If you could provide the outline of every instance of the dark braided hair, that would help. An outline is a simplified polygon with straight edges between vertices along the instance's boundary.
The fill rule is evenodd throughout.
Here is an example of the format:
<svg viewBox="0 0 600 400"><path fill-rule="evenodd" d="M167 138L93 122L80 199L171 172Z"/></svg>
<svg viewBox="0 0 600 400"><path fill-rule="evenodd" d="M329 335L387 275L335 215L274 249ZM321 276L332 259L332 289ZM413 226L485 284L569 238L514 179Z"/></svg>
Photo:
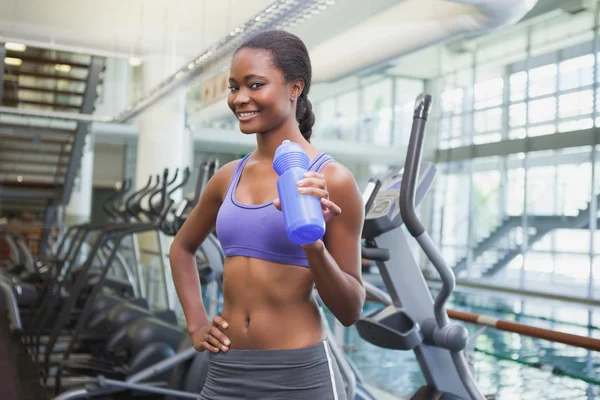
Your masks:
<svg viewBox="0 0 600 400"><path fill-rule="evenodd" d="M272 61L275 67L281 71L285 79L286 83L298 79L302 79L304 83L304 87L303 91L297 100L296 119L298 122L300 131L305 139L309 141L312 134L312 128L315 122L315 116L312 110L312 105L308 98L312 75L312 68L308 51L304 43L296 36L288 32L281 30L270 30L261 32L251 37L242 44L236 51L236 52L244 48L261 49L270 52Z"/></svg>

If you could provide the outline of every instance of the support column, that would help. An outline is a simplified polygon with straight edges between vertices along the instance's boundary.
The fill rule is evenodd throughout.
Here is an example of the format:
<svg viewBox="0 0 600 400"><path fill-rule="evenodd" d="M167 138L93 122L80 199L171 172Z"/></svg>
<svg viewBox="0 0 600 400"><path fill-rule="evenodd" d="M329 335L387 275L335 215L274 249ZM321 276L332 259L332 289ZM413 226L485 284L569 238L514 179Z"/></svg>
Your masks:
<svg viewBox="0 0 600 400"><path fill-rule="evenodd" d="M181 90L173 93L146 112L141 115L139 122L139 134L137 144L136 187L140 189L147 183L149 176L162 175L164 168L169 168L169 181L171 181L177 168L179 172L176 183L180 182L184 168L192 166L193 156L193 144L189 130L185 126L185 111L186 99L185 92ZM154 306L172 308L177 301L169 265L168 255L171 239L161 234L150 233L139 236L139 245L142 252L141 257L143 264L150 266L155 273L151 275L151 283L148 288L148 296L153 299ZM167 54L145 56L142 68L142 86L145 93L152 89L183 64L186 60ZM177 203L181 198L181 189L171 196ZM143 253L145 249L160 255L158 257Z"/></svg>
<svg viewBox="0 0 600 400"><path fill-rule="evenodd" d="M92 134L87 134L81 160L81 165L78 174L75 179L69 202L66 211L66 221L68 226L88 222L89 223L91 216L93 181L94 151L94 138Z"/></svg>
<svg viewBox="0 0 600 400"><path fill-rule="evenodd" d="M150 175L161 174L164 168L169 168L174 173L175 168L179 168L181 173L184 168L191 165L193 150L193 145L189 131L185 127L185 111L186 99L184 90L172 94L141 116L139 123L139 133L137 153L136 183L138 188L143 187ZM165 55L156 55L145 58L142 68L142 76L144 92L149 91L184 63L184 59Z"/></svg>

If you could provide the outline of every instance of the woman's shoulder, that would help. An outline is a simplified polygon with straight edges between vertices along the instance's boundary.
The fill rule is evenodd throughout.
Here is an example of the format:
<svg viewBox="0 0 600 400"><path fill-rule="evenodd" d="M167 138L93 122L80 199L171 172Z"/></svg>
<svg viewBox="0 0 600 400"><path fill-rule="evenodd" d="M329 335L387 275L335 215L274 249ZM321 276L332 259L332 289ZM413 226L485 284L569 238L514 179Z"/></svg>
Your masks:
<svg viewBox="0 0 600 400"><path fill-rule="evenodd" d="M207 185L206 189L211 191L216 196L221 199L227 191L230 182L234 174L236 169L241 161L241 159L237 159L227 163L220 167L214 174L210 179Z"/></svg>
<svg viewBox="0 0 600 400"><path fill-rule="evenodd" d="M343 191L357 187L357 183L353 174L347 166L333 159L330 161L320 171L324 176L328 186L331 189Z"/></svg>

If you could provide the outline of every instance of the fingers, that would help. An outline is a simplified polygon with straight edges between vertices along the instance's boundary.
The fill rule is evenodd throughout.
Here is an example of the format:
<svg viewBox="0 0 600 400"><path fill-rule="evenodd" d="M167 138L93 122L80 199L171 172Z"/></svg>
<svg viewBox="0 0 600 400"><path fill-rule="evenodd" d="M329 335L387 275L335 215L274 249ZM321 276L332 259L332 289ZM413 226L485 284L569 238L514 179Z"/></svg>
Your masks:
<svg viewBox="0 0 600 400"><path fill-rule="evenodd" d="M281 211L281 207L279 198L277 198L273 201L273 205L280 211Z"/></svg>
<svg viewBox="0 0 600 400"><path fill-rule="evenodd" d="M326 189L326 180L313 177L306 178L305 176L305 178L297 182L298 187L313 187L322 189Z"/></svg>
<svg viewBox="0 0 600 400"><path fill-rule="evenodd" d="M215 316L211 325L207 326L193 335L192 340L194 348L198 351L202 351L207 350L213 352L228 351L231 343L227 336L221 331L226 329L230 326L224 319L219 316Z"/></svg>
<svg viewBox="0 0 600 400"><path fill-rule="evenodd" d="M223 329L227 329L229 325L228 324L223 318L217 315L213 319L213 325L219 327Z"/></svg>
<svg viewBox="0 0 600 400"><path fill-rule="evenodd" d="M336 215L340 215L342 212L341 208L336 204L330 200L326 198L321 198L321 204L329 211Z"/></svg>
<svg viewBox="0 0 600 400"><path fill-rule="evenodd" d="M325 180L325 175L321 173L313 171L309 171L304 174L304 178L316 178L321 180Z"/></svg>
<svg viewBox="0 0 600 400"><path fill-rule="evenodd" d="M221 351L225 352L230 348L223 343L225 342L229 343L229 340L220 332L218 328L212 327L210 331L206 333L204 342L211 346L211 350L216 352Z"/></svg>
<svg viewBox="0 0 600 400"><path fill-rule="evenodd" d="M207 338L206 329L202 329L202 330L195 333L191 337L193 345L196 351L201 352L207 350L213 352L219 352L218 348L211 344L206 340Z"/></svg>
<svg viewBox="0 0 600 400"><path fill-rule="evenodd" d="M201 343L202 350L203 349L205 349L212 352L217 353L220 351L218 343L218 341L214 338L210 336L207 336ZM217 344L216 344L212 342L217 342Z"/></svg>
<svg viewBox="0 0 600 400"><path fill-rule="evenodd" d="M298 189L299 193L312 196L319 198L329 198L329 194L328 190L311 187L301 187Z"/></svg>
<svg viewBox="0 0 600 400"><path fill-rule="evenodd" d="M230 344L229 340L218 328L213 326L211 329L209 335L210 333L211 338L216 340L216 343L215 341L211 341L212 344L217 347L224 351L227 351Z"/></svg>

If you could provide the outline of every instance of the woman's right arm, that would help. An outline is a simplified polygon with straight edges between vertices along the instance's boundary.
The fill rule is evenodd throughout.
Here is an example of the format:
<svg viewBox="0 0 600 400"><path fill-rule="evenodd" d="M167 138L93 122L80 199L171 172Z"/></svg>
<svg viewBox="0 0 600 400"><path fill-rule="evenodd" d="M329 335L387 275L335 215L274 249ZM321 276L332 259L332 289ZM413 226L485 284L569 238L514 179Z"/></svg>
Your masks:
<svg viewBox="0 0 600 400"><path fill-rule="evenodd" d="M200 281L195 258L196 252L207 237L215 228L217 214L221 205L234 169L237 164L237 160L225 165L217 171L207 184L197 204L187 217L184 223L176 235L170 249L169 256L174 284L186 318L188 332L192 335L209 324L201 295Z"/></svg>

